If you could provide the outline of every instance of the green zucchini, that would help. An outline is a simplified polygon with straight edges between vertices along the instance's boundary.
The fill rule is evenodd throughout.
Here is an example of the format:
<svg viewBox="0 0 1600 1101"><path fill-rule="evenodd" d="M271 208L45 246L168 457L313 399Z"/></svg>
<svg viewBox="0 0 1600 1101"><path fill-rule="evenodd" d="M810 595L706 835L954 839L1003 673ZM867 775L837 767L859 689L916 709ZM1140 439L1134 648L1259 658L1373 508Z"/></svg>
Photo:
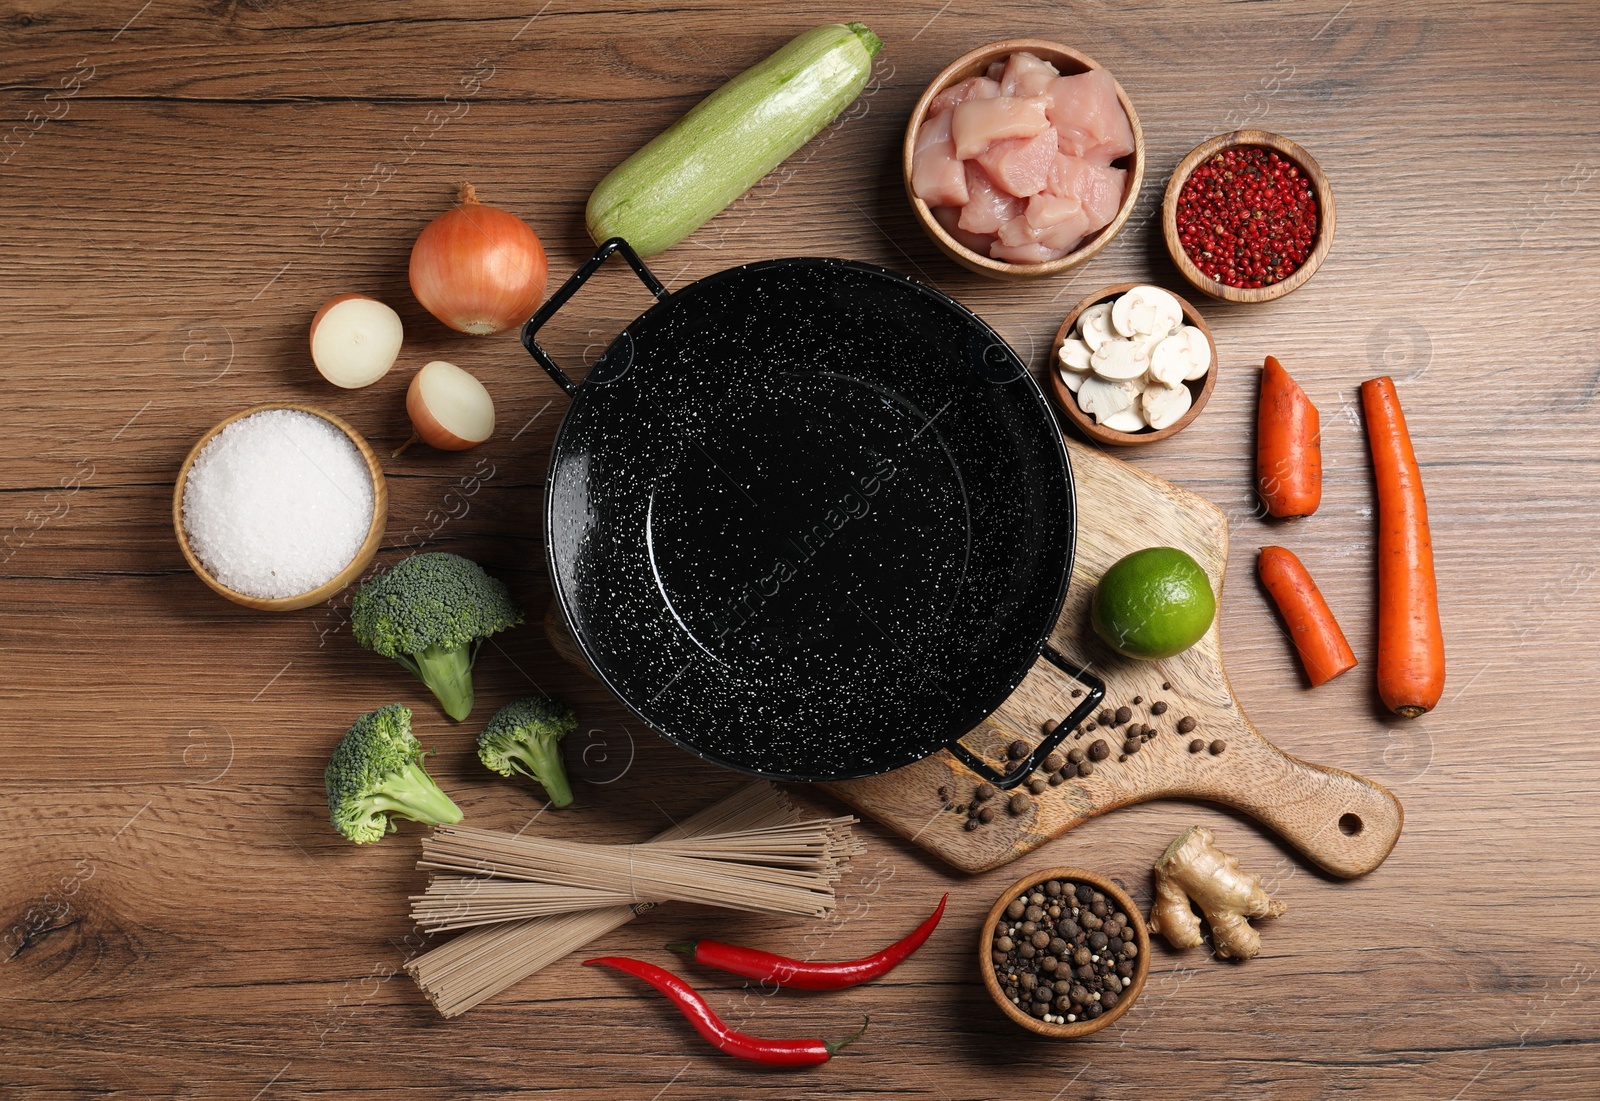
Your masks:
<svg viewBox="0 0 1600 1101"><path fill-rule="evenodd" d="M800 35L767 58L726 83L613 170L597 186L588 200L585 223L596 244L620 235L642 256L649 257L674 245L704 224L827 126L863 89L882 41L862 23L823 25Z"/></svg>

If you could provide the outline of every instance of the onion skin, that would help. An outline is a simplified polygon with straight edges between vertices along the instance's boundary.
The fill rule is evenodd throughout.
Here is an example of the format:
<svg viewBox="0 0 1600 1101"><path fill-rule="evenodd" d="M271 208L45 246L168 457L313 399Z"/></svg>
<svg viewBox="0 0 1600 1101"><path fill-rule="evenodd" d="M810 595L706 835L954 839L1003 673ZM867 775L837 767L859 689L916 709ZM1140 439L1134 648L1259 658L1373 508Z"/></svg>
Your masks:
<svg viewBox="0 0 1600 1101"><path fill-rule="evenodd" d="M454 330L475 335L489 335L520 326L536 310L542 300L548 273L547 256L535 232L522 220L504 210L479 203L471 183L462 185L459 205L436 217L418 236L410 255L409 278L413 294L429 313Z"/></svg>
<svg viewBox="0 0 1600 1101"><path fill-rule="evenodd" d="M470 449L486 441L488 436L481 440L468 440L456 434L442 424L428 407L422 395L420 381L423 372L419 369L413 376L407 392L406 410L417 439L438 450L457 451Z"/></svg>

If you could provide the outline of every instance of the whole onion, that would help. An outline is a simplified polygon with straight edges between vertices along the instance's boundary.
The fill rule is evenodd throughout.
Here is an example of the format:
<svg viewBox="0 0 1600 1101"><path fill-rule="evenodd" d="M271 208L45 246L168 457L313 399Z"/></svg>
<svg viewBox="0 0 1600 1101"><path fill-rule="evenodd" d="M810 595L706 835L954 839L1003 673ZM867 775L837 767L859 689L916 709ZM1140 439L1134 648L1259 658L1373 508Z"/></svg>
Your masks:
<svg viewBox="0 0 1600 1101"><path fill-rule="evenodd" d="M547 280L547 258L537 235L525 222L504 210L479 203L473 185L464 182L458 194L460 204L436 217L418 236L411 253L408 278L415 297L433 316L456 331L478 335L494 334L522 324L539 307Z"/></svg>

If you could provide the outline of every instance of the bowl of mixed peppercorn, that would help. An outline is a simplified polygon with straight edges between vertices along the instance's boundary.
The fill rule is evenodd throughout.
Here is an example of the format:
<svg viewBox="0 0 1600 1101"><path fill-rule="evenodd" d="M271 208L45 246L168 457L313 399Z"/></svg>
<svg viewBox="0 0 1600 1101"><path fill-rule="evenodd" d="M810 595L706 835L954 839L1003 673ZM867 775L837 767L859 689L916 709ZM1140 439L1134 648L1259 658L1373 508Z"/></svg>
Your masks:
<svg viewBox="0 0 1600 1101"><path fill-rule="evenodd" d="M1143 988L1149 970L1150 946L1147 926L1130 897L1111 880L1080 868L1063 867L1037 872L1015 882L1000 896L983 924L979 942L979 965L987 990L1005 1015L1026 1029L1053 1038L1079 1038L1106 1027L1129 1009Z"/></svg>
<svg viewBox="0 0 1600 1101"><path fill-rule="evenodd" d="M1181 161L1169 179L1162 206L1163 234L1173 262L1194 287L1217 299L1240 303L1259 303L1282 297L1305 283L1316 271L1330 249L1336 222L1332 191L1319 165L1304 148L1286 138L1261 130L1242 130L1214 137L1196 147Z"/></svg>

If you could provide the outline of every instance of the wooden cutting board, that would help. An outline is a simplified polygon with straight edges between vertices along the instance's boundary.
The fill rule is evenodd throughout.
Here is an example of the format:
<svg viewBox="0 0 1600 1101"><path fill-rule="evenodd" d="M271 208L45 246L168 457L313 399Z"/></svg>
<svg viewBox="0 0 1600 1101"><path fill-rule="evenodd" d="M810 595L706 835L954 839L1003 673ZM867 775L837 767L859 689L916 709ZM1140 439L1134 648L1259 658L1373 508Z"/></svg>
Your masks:
<svg viewBox="0 0 1600 1101"><path fill-rule="evenodd" d="M1004 793L992 800L994 820L968 832L967 815L953 808L970 803L978 778L947 750L880 776L820 785L847 804L961 870L978 873L1010 862L1091 818L1126 805L1164 797L1196 798L1233 807L1267 826L1325 871L1350 878L1380 865L1398 840L1404 815L1399 801L1386 788L1359 776L1283 754L1255 729L1234 697L1223 666L1218 624L1186 652L1161 662L1128 660L1101 644L1088 624L1088 601L1099 578L1110 565L1132 551L1155 545L1176 546L1193 555L1221 594L1228 551L1227 521L1219 508L1187 490L1069 440L1080 517L1073 578L1051 642L1066 658L1098 675L1106 684L1105 711L1129 706L1131 719L1159 731L1134 754L1122 754L1125 727L1085 729L1063 742L1063 751L1105 739L1112 751L1088 777L1078 777L1029 796L1030 808L1011 814ZM1038 662L1005 704L962 740L967 749L1003 768L1005 746L1020 738L1031 746L1075 708L1078 683L1048 662ZM554 608L544 621L552 642L563 656L587 668ZM1176 727L1186 717L1196 720L1192 733L1179 735ZM1208 744L1200 753L1188 749L1195 738ZM1214 740L1227 744L1219 755L1208 750ZM1160 716L1151 710L1158 701L1168 705Z"/></svg>

